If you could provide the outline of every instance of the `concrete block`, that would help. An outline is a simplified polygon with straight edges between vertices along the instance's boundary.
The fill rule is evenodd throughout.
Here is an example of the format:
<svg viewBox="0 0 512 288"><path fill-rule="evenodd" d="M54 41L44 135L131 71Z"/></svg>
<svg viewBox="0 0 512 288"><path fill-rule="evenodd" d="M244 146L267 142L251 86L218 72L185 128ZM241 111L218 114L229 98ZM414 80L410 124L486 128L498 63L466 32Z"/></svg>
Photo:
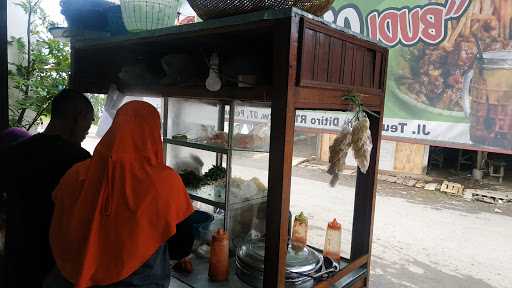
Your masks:
<svg viewBox="0 0 512 288"><path fill-rule="evenodd" d="M425 185L424 189L427 190L431 191L435 191L439 188L439 184L435 183L429 183Z"/></svg>
<svg viewBox="0 0 512 288"><path fill-rule="evenodd" d="M463 194L464 189L462 185L461 184L452 182L444 181L441 186L440 191L443 192L454 195L462 196Z"/></svg>

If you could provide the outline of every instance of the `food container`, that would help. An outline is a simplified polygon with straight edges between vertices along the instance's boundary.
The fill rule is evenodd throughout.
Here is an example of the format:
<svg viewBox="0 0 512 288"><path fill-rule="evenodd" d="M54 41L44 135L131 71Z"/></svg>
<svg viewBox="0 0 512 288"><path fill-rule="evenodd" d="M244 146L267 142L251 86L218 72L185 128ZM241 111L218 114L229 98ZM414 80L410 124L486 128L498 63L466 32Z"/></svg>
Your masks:
<svg viewBox="0 0 512 288"><path fill-rule="evenodd" d="M512 83L509 79L512 77L512 51L494 51L492 52L484 52L482 56L477 58L474 70L467 73L464 80L464 105L466 114L470 119L470 139L475 144L504 148L508 148L512 139Z"/></svg>
<svg viewBox="0 0 512 288"><path fill-rule="evenodd" d="M307 243L308 221L307 217L305 216L303 212L302 211L299 215L295 216L294 222L293 224L291 244L293 249L300 251L306 247Z"/></svg>
<svg viewBox="0 0 512 288"><path fill-rule="evenodd" d="M339 261L341 257L341 224L334 219L333 221L328 223L326 233L323 255L331 258L337 261Z"/></svg>
<svg viewBox="0 0 512 288"><path fill-rule="evenodd" d="M324 279L339 270L339 266L329 258L324 257L310 247L306 247L300 251L289 247L286 262L286 287L298 287L302 288L314 286L315 281ZM264 238L248 240L238 248L236 255L236 260L235 271L238 278L245 283L253 287L263 287L264 260L265 250L265 242Z"/></svg>
<svg viewBox="0 0 512 288"><path fill-rule="evenodd" d="M209 265L209 270L208 275L210 280L217 282L227 281L229 276L229 238L227 233L223 229L219 229L212 237L210 252Z"/></svg>

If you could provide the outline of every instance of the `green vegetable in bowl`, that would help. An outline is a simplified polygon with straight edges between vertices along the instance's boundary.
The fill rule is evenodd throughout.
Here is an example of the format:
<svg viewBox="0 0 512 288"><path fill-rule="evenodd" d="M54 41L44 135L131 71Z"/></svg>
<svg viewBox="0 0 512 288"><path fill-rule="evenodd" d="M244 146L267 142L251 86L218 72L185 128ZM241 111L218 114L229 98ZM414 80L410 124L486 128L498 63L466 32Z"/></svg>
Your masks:
<svg viewBox="0 0 512 288"><path fill-rule="evenodd" d="M207 183L211 183L225 178L227 173L225 168L221 166L215 165L207 171L203 176L205 182Z"/></svg>

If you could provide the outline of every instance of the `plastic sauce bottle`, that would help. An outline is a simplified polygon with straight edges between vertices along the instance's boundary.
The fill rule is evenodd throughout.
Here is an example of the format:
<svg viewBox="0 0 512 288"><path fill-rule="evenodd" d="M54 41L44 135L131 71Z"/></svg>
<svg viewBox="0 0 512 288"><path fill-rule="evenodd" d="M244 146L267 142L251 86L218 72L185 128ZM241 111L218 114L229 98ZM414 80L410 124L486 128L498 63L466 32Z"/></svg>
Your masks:
<svg viewBox="0 0 512 288"><path fill-rule="evenodd" d="M209 273L208 273L210 280L218 282L224 281L228 281L229 271L229 238L227 233L222 229L220 229L212 236L209 263Z"/></svg>
<svg viewBox="0 0 512 288"><path fill-rule="evenodd" d="M341 258L341 224L334 219L333 221L328 223L326 233L324 247L323 255L333 259L338 262Z"/></svg>
<svg viewBox="0 0 512 288"><path fill-rule="evenodd" d="M292 233L292 238L291 242L292 246L292 249L297 250L299 251L304 249L307 244L308 221L307 217L305 216L303 212L302 211L299 215L295 216Z"/></svg>

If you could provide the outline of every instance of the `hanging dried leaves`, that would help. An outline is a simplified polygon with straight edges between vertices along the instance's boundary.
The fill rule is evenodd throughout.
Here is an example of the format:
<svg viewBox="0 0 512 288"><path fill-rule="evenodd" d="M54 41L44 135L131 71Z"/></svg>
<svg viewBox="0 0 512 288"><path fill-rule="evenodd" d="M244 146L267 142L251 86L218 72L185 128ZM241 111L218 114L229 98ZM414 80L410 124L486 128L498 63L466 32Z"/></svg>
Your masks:
<svg viewBox="0 0 512 288"><path fill-rule="evenodd" d="M332 176L330 183L330 187L335 187L339 179L339 175L344 169L349 149L352 147L357 165L362 173L366 173L368 169L370 161L371 151L373 147L369 120L366 115L365 111L378 117L379 116L365 109L361 103L359 97L354 95L344 97L344 99L353 103L355 110L354 116L350 121L346 123L329 148L329 166L327 173ZM351 124L353 128L350 128Z"/></svg>
<svg viewBox="0 0 512 288"><path fill-rule="evenodd" d="M362 114L365 116L357 122L354 126L352 130L352 147L357 164L362 173L366 173L369 166L371 151L373 146L372 143L371 133L369 129L370 125L369 121L365 114Z"/></svg>
<svg viewBox="0 0 512 288"><path fill-rule="evenodd" d="M329 148L329 167L327 173L332 176L330 183L331 187L335 186L339 179L339 175L343 170L345 166L346 162L346 158L352 142L352 133L351 129L347 126L345 126L335 139L332 144Z"/></svg>

